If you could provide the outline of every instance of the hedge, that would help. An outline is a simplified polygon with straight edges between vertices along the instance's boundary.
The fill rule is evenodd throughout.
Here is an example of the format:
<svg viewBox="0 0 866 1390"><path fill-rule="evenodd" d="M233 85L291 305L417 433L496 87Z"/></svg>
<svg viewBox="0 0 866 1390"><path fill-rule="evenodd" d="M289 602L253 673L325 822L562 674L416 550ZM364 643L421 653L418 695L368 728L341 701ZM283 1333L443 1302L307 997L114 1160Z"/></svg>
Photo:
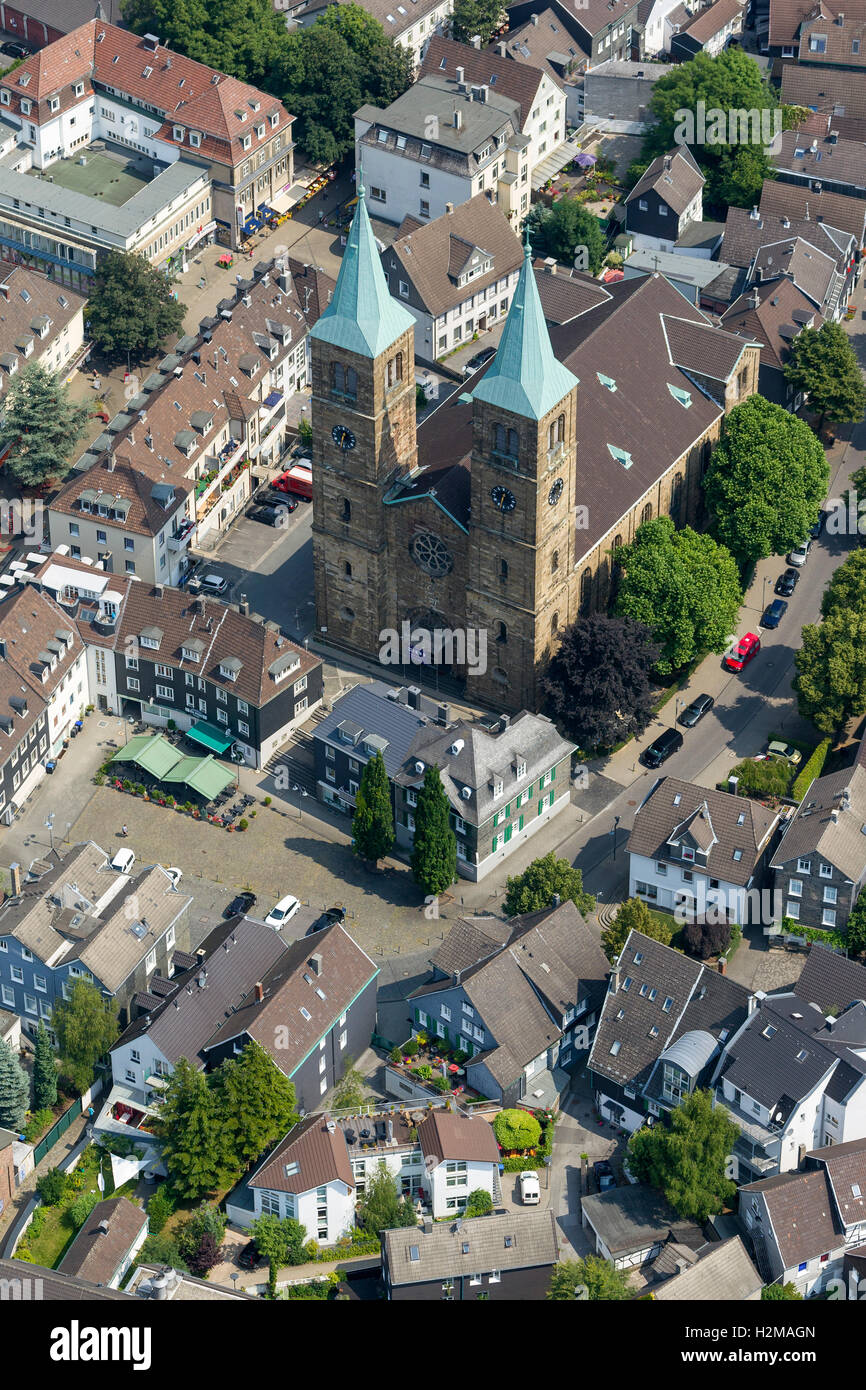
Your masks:
<svg viewBox="0 0 866 1390"><path fill-rule="evenodd" d="M798 802L803 799L813 779L820 776L832 742L829 738L825 738L818 745L794 782L792 790L792 798Z"/></svg>

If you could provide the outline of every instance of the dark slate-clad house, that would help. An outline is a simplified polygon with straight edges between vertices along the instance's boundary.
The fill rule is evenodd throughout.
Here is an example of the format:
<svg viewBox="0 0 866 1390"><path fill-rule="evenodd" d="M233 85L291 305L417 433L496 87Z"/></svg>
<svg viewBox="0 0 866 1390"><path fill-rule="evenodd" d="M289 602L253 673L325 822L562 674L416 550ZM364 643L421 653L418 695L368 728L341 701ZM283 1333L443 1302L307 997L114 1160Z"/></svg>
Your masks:
<svg viewBox="0 0 866 1390"><path fill-rule="evenodd" d="M537 1301L545 1299L553 1268L559 1259L555 1217L549 1211L528 1211L446 1222L425 1221L424 1226L382 1231L382 1276L389 1301L462 1301L478 1299L482 1295L488 1300Z"/></svg>
<svg viewBox="0 0 866 1390"><path fill-rule="evenodd" d="M410 994L415 1030L439 1037L468 1054L466 1077L477 1091L510 1106L522 1101L534 1108L553 1103L569 1081L569 1071L584 1056L604 993L609 966L606 958L572 901L502 923L491 917L459 919L431 960L434 979Z"/></svg>
<svg viewBox="0 0 866 1390"><path fill-rule="evenodd" d="M850 914L866 880L866 836L861 829L866 822L866 749L862 743L854 767L817 778L812 782L771 861L776 889L782 896L784 914L805 927L844 932Z"/></svg>
<svg viewBox="0 0 866 1390"><path fill-rule="evenodd" d="M642 249L655 248L669 251L690 224L702 222L702 195L705 179L687 146L683 145L655 159L626 198L626 230L633 234L635 246Z"/></svg>

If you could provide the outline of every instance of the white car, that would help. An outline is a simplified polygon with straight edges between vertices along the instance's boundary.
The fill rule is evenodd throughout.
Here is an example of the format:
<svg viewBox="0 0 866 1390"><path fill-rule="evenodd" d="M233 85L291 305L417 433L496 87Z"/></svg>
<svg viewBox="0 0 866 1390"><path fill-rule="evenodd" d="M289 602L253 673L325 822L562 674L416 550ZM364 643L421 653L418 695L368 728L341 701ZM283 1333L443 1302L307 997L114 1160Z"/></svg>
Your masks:
<svg viewBox="0 0 866 1390"><path fill-rule="evenodd" d="M286 895L278 902L265 919L265 924L273 927L278 930L296 914L300 907L300 901L292 895Z"/></svg>
<svg viewBox="0 0 866 1390"><path fill-rule="evenodd" d="M540 1203L540 1187L538 1173L532 1169L519 1173L519 1185L521 1201L524 1205L535 1205Z"/></svg>
<svg viewBox="0 0 866 1390"><path fill-rule="evenodd" d="M111 861L111 867L121 873L129 873L135 861L136 855L130 848L120 848Z"/></svg>
<svg viewBox="0 0 866 1390"><path fill-rule="evenodd" d="M787 558L789 564L799 567L804 566L811 549L811 540L807 538L797 546L792 549Z"/></svg>
<svg viewBox="0 0 866 1390"><path fill-rule="evenodd" d="M173 887L176 889L182 877L182 870L177 867L162 866L164 871L171 881Z"/></svg>

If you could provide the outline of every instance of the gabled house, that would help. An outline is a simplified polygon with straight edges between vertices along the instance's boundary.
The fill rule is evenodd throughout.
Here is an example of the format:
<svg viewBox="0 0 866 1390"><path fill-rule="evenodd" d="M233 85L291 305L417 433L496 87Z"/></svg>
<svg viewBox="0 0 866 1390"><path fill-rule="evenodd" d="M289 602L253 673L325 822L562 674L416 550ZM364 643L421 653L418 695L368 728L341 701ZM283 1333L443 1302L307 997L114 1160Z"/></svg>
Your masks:
<svg viewBox="0 0 866 1390"><path fill-rule="evenodd" d="M793 1283L804 1297L815 1297L826 1291L829 1282L842 1277L845 1252L862 1241L866 1223L866 1202L859 1196L860 1182L851 1182L852 1176L866 1183L866 1140L844 1148L850 1151L837 1162L818 1161L807 1171L785 1173L743 1186L739 1192L739 1216L752 1246L757 1266L766 1283ZM844 1215L839 1205L840 1198L845 1204ZM818 1154L828 1155L826 1148Z"/></svg>
<svg viewBox="0 0 866 1390"><path fill-rule="evenodd" d="M651 1288L649 1296L653 1301L761 1301L763 1282L740 1236L734 1236L710 1246L691 1264L687 1263Z"/></svg>
<svg viewBox="0 0 866 1390"><path fill-rule="evenodd" d="M629 896L637 896L653 906L701 918L709 909L733 922L763 921L760 893L765 881L780 816L754 801L714 789L707 789L667 776L656 782L636 812L627 848L629 859Z"/></svg>
<svg viewBox="0 0 866 1390"><path fill-rule="evenodd" d="M588 67L589 53L552 8L534 11L525 23L517 25L512 21L507 33L495 45L497 52L519 63L528 64L545 72L562 87L566 95L566 114L568 124L576 126L581 123L583 90L580 76Z"/></svg>
<svg viewBox="0 0 866 1390"><path fill-rule="evenodd" d="M661 1193L654 1188L633 1184L627 1184L607 1191L581 1198L581 1224L587 1232L595 1254L624 1270L653 1263L670 1242L684 1249L685 1259L705 1245L706 1240L701 1227L678 1217Z"/></svg>
<svg viewBox="0 0 866 1390"><path fill-rule="evenodd" d="M0 352L0 399L4 394L15 374L28 362L38 362L49 372L68 378L84 360L90 350L84 341L83 314L85 298L69 288L65 288L25 265L17 265L4 270L0 282L0 311L4 320L3 343Z"/></svg>
<svg viewBox="0 0 866 1390"><path fill-rule="evenodd" d="M852 71L828 67L816 67L798 63L783 65L781 95L784 103L805 107L833 118L833 126L843 137L855 139L862 138L862 126L857 124L866 120L866 91L860 75Z"/></svg>
<svg viewBox="0 0 866 1390"><path fill-rule="evenodd" d="M443 1223L427 1220L422 1227L382 1231L382 1276L388 1301L471 1301L483 1296L488 1300L537 1301L545 1299L559 1250L555 1218L550 1211L524 1211Z"/></svg>
<svg viewBox="0 0 866 1390"><path fill-rule="evenodd" d="M333 1117L317 1113L300 1122L227 1200L228 1217L244 1227L262 1213L297 1219L320 1245L333 1245L353 1230L356 1202L363 1196L367 1181L384 1169L390 1173L401 1194L427 1209L435 1221L462 1213L470 1193L481 1188L497 1203L501 1198L498 1169L500 1152L488 1120L443 1108L414 1112L403 1110Z"/></svg>
<svg viewBox="0 0 866 1390"><path fill-rule="evenodd" d="M387 38L410 54L414 68L420 64L434 34L446 34L450 29L454 0L414 0L411 9L401 3L392 4L390 0L365 0L364 11L381 24ZM304 27L317 21L326 11L333 0L273 0L275 10L287 13L287 27Z"/></svg>
<svg viewBox="0 0 866 1390"><path fill-rule="evenodd" d="M704 53L713 58L729 46L731 40L742 33L745 7L744 0L716 0L708 5L690 4L681 21L671 25L670 51L672 56L682 61L688 61L698 53Z"/></svg>
<svg viewBox="0 0 866 1390"><path fill-rule="evenodd" d="M830 113L816 113L801 127L781 133L781 148L773 156L778 178L783 181L810 188L818 186L828 191L851 197L866 198L866 153L863 142L842 136L836 126L836 118Z"/></svg>
<svg viewBox="0 0 866 1390"><path fill-rule="evenodd" d="M793 221L798 219L827 224L853 238L852 267L855 252L861 249L866 242L866 200L828 191L816 181L811 188L774 179L768 179L763 182L760 204L761 217L786 216ZM854 78L855 83L862 83L862 78Z"/></svg>
<svg viewBox="0 0 866 1390"><path fill-rule="evenodd" d="M117 1289L148 1235L148 1217L144 1210L125 1197L115 1197L98 1203L89 1214L59 1264L60 1272L109 1288Z"/></svg>
<svg viewBox="0 0 866 1390"><path fill-rule="evenodd" d="M410 994L415 1031L442 1038L469 1055L465 1064L468 1083L482 1094L510 1105L523 1101L534 1108L553 1103L568 1081L568 1072L585 1052L603 994L608 965L602 950L573 903L567 902L501 924L487 917L458 922L431 961L435 978Z"/></svg>
<svg viewBox="0 0 866 1390"><path fill-rule="evenodd" d="M753 283L751 288L739 296L722 315L721 322L725 328L741 335L749 341L760 343L759 391L764 398L791 411L797 411L803 403L803 392L797 392L785 378L784 369L789 358L791 345L805 328L819 328L824 321L812 302L786 277L769 282Z"/></svg>
<svg viewBox="0 0 866 1390"><path fill-rule="evenodd" d="M655 159L625 199L626 218L625 229L630 233L637 248L670 251L689 225L702 222L703 213L702 196L705 178L687 146L683 145Z"/></svg>
<svg viewBox="0 0 866 1390"><path fill-rule="evenodd" d="M782 914L807 927L842 932L866 880L866 836L861 829L866 822L866 765L859 761L854 766L813 780L771 860L777 894L782 904Z"/></svg>

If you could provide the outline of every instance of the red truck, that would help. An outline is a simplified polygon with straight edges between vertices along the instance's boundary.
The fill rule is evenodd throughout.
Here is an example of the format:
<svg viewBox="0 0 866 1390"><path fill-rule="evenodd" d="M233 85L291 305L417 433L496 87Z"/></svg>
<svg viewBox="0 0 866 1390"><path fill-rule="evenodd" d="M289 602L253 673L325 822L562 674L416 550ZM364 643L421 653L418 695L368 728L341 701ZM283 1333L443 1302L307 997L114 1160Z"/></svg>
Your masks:
<svg viewBox="0 0 866 1390"><path fill-rule="evenodd" d="M272 482L271 487L277 491L293 494L308 502L312 502L312 473L311 464L307 461L301 461L285 471Z"/></svg>

